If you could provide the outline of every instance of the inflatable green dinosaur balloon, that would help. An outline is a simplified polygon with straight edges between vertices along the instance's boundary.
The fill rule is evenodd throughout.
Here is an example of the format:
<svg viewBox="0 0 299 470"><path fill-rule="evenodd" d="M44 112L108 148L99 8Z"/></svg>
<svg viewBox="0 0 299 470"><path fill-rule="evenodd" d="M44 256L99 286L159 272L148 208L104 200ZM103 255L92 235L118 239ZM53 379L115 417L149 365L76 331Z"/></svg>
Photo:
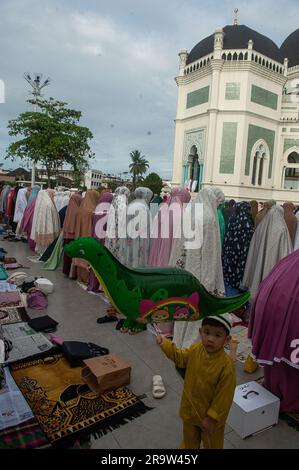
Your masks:
<svg viewBox="0 0 299 470"><path fill-rule="evenodd" d="M209 293L197 279L189 272L176 268L150 268L130 269L121 264L103 245L93 238L89 237L83 237L64 246L65 251L70 257L83 258L89 262L106 294L116 309L126 317L123 327L131 331L140 331L146 329L146 323L183 320L192 321L211 315L218 315L235 310L248 301L251 293L247 292L240 295L228 298L215 296Z"/></svg>

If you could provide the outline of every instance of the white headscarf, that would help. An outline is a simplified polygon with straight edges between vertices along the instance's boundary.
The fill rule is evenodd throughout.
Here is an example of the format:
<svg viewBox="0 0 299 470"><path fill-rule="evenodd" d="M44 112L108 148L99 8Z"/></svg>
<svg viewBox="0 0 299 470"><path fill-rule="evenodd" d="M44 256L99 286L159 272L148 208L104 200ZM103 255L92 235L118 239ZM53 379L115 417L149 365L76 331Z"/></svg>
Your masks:
<svg viewBox="0 0 299 470"><path fill-rule="evenodd" d="M183 217L191 219L191 214L194 214L194 205L197 203L203 203L203 218L199 217L194 220L193 226L197 235L201 230L203 235L201 247L193 249L186 249L184 246L185 238L175 239L169 265L181 267L190 272L199 280L208 291L219 295L224 294L224 286L221 253L221 240L217 209L220 204L224 202L225 197L221 189L214 187L206 187L200 191L195 199L188 204ZM174 333L174 341L178 348L183 348L188 347L198 340L198 331L200 322L175 322Z"/></svg>
<svg viewBox="0 0 299 470"><path fill-rule="evenodd" d="M126 252L127 244L126 235L127 219L126 215L127 211L127 203L130 192L128 188L124 186L121 186L116 189L108 214L107 221L107 227L105 245L114 256L123 264L125 264L126 258Z"/></svg>
<svg viewBox="0 0 299 470"><path fill-rule="evenodd" d="M70 192L68 191L57 191L54 197L54 201L56 208L58 212L64 207L68 205L70 197Z"/></svg>
<svg viewBox="0 0 299 470"><path fill-rule="evenodd" d="M14 214L13 222L18 223L22 220L23 215L27 205L27 200L26 195L28 188L20 188L18 192L16 202Z"/></svg>
<svg viewBox="0 0 299 470"><path fill-rule="evenodd" d="M139 187L134 191L134 195L137 200L139 199L140 200L146 201L147 204L149 204L152 198L153 194L153 193L149 188L143 187Z"/></svg>
<svg viewBox="0 0 299 470"><path fill-rule="evenodd" d="M53 200L54 198L54 190L41 190L38 194L35 207L30 238L36 242L36 246L35 251L41 255L45 250L55 239L59 235L60 229L60 225L59 216Z"/></svg>
<svg viewBox="0 0 299 470"><path fill-rule="evenodd" d="M1 193L0 200L0 212L4 212L4 208L7 197L9 192L10 192L11 188L11 186L9 185L4 185Z"/></svg>
<svg viewBox="0 0 299 470"><path fill-rule="evenodd" d="M242 285L250 289L253 298L254 297L260 284L270 272L275 265L283 258L293 251L292 243L287 226L284 219L284 209L275 203L268 211L257 227L251 241L245 268Z"/></svg>
<svg viewBox="0 0 299 470"><path fill-rule="evenodd" d="M128 213L127 218L128 228L134 225L136 232L134 234L134 238L130 238L131 233L128 233L127 242L126 258L125 263L127 267L143 267L147 266L150 243L150 216L149 203L153 194L150 188L140 187L135 190L134 194L136 198L128 206ZM135 225L135 221L138 226L137 228Z"/></svg>

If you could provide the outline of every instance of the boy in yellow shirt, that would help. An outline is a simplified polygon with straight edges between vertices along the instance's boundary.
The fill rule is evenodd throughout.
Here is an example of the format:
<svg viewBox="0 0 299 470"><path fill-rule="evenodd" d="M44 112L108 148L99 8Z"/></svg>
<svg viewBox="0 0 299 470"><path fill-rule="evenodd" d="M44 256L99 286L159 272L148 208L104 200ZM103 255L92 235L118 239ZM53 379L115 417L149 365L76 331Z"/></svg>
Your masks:
<svg viewBox="0 0 299 470"><path fill-rule="evenodd" d="M202 440L205 449L222 449L224 442L224 432L225 424L233 399L236 382L236 376L233 362L224 350L224 346L231 340L230 333L231 325L228 313L217 316L211 316L204 318L200 329L201 343L196 343L187 349L178 349L174 343L158 334L157 341L165 354L170 359L180 368L186 368L183 393L180 409L180 415L183 421L183 441L179 447L189 449L199 449Z"/></svg>

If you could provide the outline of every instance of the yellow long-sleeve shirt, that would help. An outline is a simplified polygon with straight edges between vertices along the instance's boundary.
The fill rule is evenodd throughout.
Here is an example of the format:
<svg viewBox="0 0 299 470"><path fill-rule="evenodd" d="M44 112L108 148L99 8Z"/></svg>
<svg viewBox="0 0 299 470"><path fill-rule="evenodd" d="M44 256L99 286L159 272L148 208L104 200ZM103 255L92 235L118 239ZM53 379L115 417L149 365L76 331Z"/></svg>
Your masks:
<svg viewBox="0 0 299 470"><path fill-rule="evenodd" d="M183 420L196 426L200 426L202 420L207 415L217 421L217 427L224 426L233 399L236 382L236 376L233 362L223 349L215 353L208 353L205 349L202 343L197 343L186 349L178 349L175 344L164 338L162 345L162 349L168 358L175 362L177 367L186 368L183 394L180 409L180 415Z"/></svg>

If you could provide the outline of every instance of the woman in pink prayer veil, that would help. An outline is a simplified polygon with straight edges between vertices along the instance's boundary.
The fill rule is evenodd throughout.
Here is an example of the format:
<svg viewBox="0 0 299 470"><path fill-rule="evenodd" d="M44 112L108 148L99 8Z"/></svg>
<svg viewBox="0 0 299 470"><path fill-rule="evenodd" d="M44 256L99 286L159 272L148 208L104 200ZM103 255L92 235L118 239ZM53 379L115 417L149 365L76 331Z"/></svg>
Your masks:
<svg viewBox="0 0 299 470"><path fill-rule="evenodd" d="M95 209L93 216L92 225L92 236L102 244L104 244L106 232L107 224L108 211L113 198L113 194L108 190L101 193L99 202ZM89 275L89 281L87 290L95 292L99 290L100 286L98 280L95 275L92 269ZM102 219L102 223L97 223ZM103 220L105 217L105 221Z"/></svg>
<svg viewBox="0 0 299 470"><path fill-rule="evenodd" d="M189 202L191 198L190 192L182 187L178 187L172 189L167 203L161 203L159 211L156 215L153 223L153 227L151 237L151 244L148 265L158 267L167 267L169 264L175 232L180 225L182 229L181 223L184 209ZM154 327L159 334L170 337L173 335L173 322L167 322L165 323L154 324Z"/></svg>
<svg viewBox="0 0 299 470"><path fill-rule="evenodd" d="M181 221L183 212L184 204L186 205L191 199L190 193L186 190L180 187L172 189L167 203L161 203L158 214L157 213L153 222L153 227L151 237L151 247L148 262L148 266L167 267L168 266L172 248L174 232L173 228Z"/></svg>
<svg viewBox="0 0 299 470"><path fill-rule="evenodd" d="M28 200L26 209L25 209L21 223L20 228L21 231L27 234L28 243L31 250L34 252L35 248L35 242L29 238L31 233L33 218L35 207L37 196L41 188L39 185L34 185L31 190Z"/></svg>
<svg viewBox="0 0 299 470"><path fill-rule="evenodd" d="M284 258L276 265L260 285L252 309L248 334L252 341L253 347L252 351L255 358L264 368L264 387L281 399L280 406L283 412L299 412L299 291L299 249Z"/></svg>

